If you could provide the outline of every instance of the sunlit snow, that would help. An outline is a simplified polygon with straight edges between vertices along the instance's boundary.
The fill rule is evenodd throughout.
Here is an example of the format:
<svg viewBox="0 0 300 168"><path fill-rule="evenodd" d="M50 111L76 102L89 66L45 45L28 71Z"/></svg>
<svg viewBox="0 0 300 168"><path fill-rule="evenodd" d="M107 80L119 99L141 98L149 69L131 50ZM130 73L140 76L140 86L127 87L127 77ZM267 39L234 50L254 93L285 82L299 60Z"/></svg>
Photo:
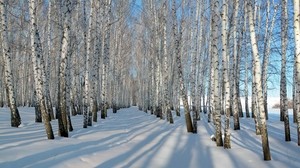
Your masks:
<svg viewBox="0 0 300 168"><path fill-rule="evenodd" d="M206 117L202 116L202 120L198 122L198 134L191 134L186 132L185 122L184 117L178 117L174 116L175 123L172 125L149 114L138 110L137 107L133 107L125 109L121 109L118 113L114 114L109 110L107 119L99 121L86 129L82 128L83 121L81 116L72 117L74 131L70 133L70 138L62 138L57 136L57 120L51 122L55 133L55 140L47 140L43 124L34 122L34 108L23 107L19 109L22 119L22 124L19 129L10 127L10 116L9 109L5 108L0 108L0 168L36 167L87 168L91 167L108 168L128 167L137 168L220 168L262 168L266 167L291 168L295 168L300 167L300 147L297 146L296 139L296 125L290 122L292 136L292 142L285 142L283 122L279 122L279 115L278 110L270 110L268 125L269 139L272 157L272 161L263 161L260 136L255 135L254 122L252 118L241 118L241 130L237 131L231 130L231 143L232 149L224 149L215 145L210 136L215 132L212 124L206 122Z"/></svg>

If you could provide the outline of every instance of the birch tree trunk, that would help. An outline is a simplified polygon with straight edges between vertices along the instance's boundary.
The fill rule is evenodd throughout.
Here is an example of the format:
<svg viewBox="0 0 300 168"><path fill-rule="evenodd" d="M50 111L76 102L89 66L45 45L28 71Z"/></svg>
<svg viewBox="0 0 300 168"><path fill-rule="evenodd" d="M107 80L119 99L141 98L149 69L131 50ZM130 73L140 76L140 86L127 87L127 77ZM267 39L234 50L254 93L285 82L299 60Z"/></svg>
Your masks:
<svg viewBox="0 0 300 168"><path fill-rule="evenodd" d="M238 55L238 50L237 45L238 47L237 38L237 30L238 18L239 4L239 0L235 0L234 3L234 11L233 36L233 41L234 45L233 54L234 59L233 78L233 82L234 80L233 89L233 110L234 126L234 130L240 130L239 114L238 99L239 99L238 94L238 88L239 88L237 80L238 80L237 75L237 69L238 63L237 59Z"/></svg>
<svg viewBox="0 0 300 168"><path fill-rule="evenodd" d="M183 102L184 108L185 118L187 130L187 132L193 132L193 127L189 109L187 93L184 81L183 80L182 62L181 61L180 48L182 36L182 28L183 20L181 20L181 22L179 26L179 33L178 35L177 26L176 7L176 0L173 0L172 15L173 21L172 32L173 30L173 35L175 39L175 45L174 43L175 48L175 52L177 67L178 75L180 86L180 94ZM181 14L182 14L183 17L183 11Z"/></svg>
<svg viewBox="0 0 300 168"><path fill-rule="evenodd" d="M93 76L92 74L93 80L93 86L91 91L94 97L93 100L93 105L91 105L92 109L93 119L94 122L97 122L97 118L98 104L97 95L96 93L99 87L98 86L97 78L98 80L100 76L99 74L100 62L102 47L101 28L101 15L102 9L100 5L100 2L98 2L96 7L97 7L95 11L96 11L95 18L96 16L96 38L95 43L96 41L94 57L95 58L93 72Z"/></svg>
<svg viewBox="0 0 300 168"><path fill-rule="evenodd" d="M50 77L50 68L51 70L50 64L51 58L50 60L51 54L51 17L52 5L51 1L53 0L49 0L48 8L48 12L47 29L47 42L48 46L47 58L47 62L45 70L45 76L48 81L49 81ZM52 102L50 94L49 82L46 82L45 85L47 101L47 106L48 112L50 116L50 119L53 120L55 119L54 114Z"/></svg>
<svg viewBox="0 0 300 168"><path fill-rule="evenodd" d="M8 43L8 39L7 20L7 9L8 1L6 0L0 0L0 4L1 22L1 27L2 51L5 71L4 76L5 74L5 81L6 93L8 98L7 101L10 108L11 114L11 126L14 127L18 127L21 123L21 118L16 104L16 100L14 87L12 70L11 63L11 51L10 47Z"/></svg>
<svg viewBox="0 0 300 168"><path fill-rule="evenodd" d="M212 56L211 54L212 60L212 65L214 76L212 83L213 81L213 89L214 87L213 94L214 98L213 103L213 109L215 124L215 132L216 142L217 146L223 146L222 134L221 127L221 113L220 115L221 109L221 105L219 92L220 88L218 79L219 77L219 58L217 44L218 46L218 39L219 13L218 15L219 1L217 0L212 0L213 4L212 15L212 42Z"/></svg>
<svg viewBox="0 0 300 168"><path fill-rule="evenodd" d="M197 108L196 119L198 120L202 119L200 118L200 114L203 111L206 113L205 111L206 110L202 110L201 104L201 100L203 100L203 107L204 105L205 100L204 97L205 93L204 84L205 83L204 80L202 80L204 77L204 64L205 66L204 59L204 55L202 51L203 47L202 47L204 43L203 43L204 41L202 37L203 35L203 29L205 28L204 23L203 11L204 5L201 4L204 4L203 0L199 1L201 2L197 2L197 8L200 8L197 17L198 17L199 27L200 25L199 35L198 35L196 40L197 40L199 48L196 53L199 58L198 57L198 61L197 84L197 94L198 92L197 99ZM202 97L203 95L203 99L201 99Z"/></svg>
<svg viewBox="0 0 300 168"><path fill-rule="evenodd" d="M64 21L63 28L62 45L61 43L62 48L61 55L60 54L61 59L60 66L60 75L59 73L60 81L60 95L59 110L59 115L58 119L59 127L59 135L63 137L68 137L68 133L67 108L67 86L67 63L69 58L68 57L68 52L70 52L69 48L70 38L69 33L70 35L70 21L71 1L69 0L65 0L63 6L63 17Z"/></svg>
<svg viewBox="0 0 300 168"><path fill-rule="evenodd" d="M249 101L248 96L248 56L246 56L245 67L245 107L246 117L249 118L250 116L249 108L249 104L248 99Z"/></svg>
<svg viewBox="0 0 300 168"><path fill-rule="evenodd" d="M295 50L296 60L295 58L296 64L296 76L297 86L296 91L297 103L297 124L298 142L298 146L300 146L300 97L299 99L300 93L300 4L299 0L294 0L294 26L295 44Z"/></svg>
<svg viewBox="0 0 300 168"><path fill-rule="evenodd" d="M248 61L249 61L248 56L248 49L247 51L248 45L247 47L248 42L247 39L248 37L246 31L247 33L247 9L246 4L245 2L243 8L245 16L244 17L243 34L243 40L244 52L246 53L245 60L245 80L244 78L245 86L245 92L244 90L245 96L245 106L246 118L250 118L249 106L249 102L248 93L249 95L248 88L248 66L249 68Z"/></svg>
<svg viewBox="0 0 300 168"><path fill-rule="evenodd" d="M287 99L286 72L286 59L287 41L288 23L287 4L287 0L282 0L281 3L282 8L281 11L281 44L282 42L281 49L282 53L281 68L280 90L280 113L283 114L284 114L284 118L285 136L285 141L291 141L288 112L287 105L288 100Z"/></svg>
<svg viewBox="0 0 300 168"><path fill-rule="evenodd" d="M92 126L92 116L93 102L95 99L92 92L90 94L89 92L91 87L94 87L90 85L89 75L90 77L90 58L94 58L91 56L92 52L91 43L93 16L94 8L95 4L94 0L90 0L91 6L88 22L88 30L86 40L86 48L85 67L85 80L84 100L84 117L83 128L87 128L87 126Z"/></svg>
<svg viewBox="0 0 300 168"><path fill-rule="evenodd" d="M109 63L110 49L110 30L111 32L110 26L111 8L111 0L106 0L105 7L105 12L104 12L106 16L104 41L103 55L102 80L102 103L101 118L103 118L103 119L107 117L107 110L108 106L107 97L107 75Z"/></svg>
<svg viewBox="0 0 300 168"><path fill-rule="evenodd" d="M52 129L49 116L47 112L45 101L44 85L42 77L42 72L41 68L43 67L41 64L41 56L42 58L41 51L41 44L39 38L39 33L37 28L36 19L36 4L35 0L30 0L29 2L30 22L31 29L30 33L31 39L31 48L32 60L34 68L34 75L36 94L37 101L40 103L40 106L44 123L45 128L48 139L54 139L54 135Z"/></svg>
<svg viewBox="0 0 300 168"><path fill-rule="evenodd" d="M297 108L297 103L299 96L295 95L297 94L297 87L298 87L297 83L297 79L296 74L297 76L297 70L296 68L293 68L293 96L292 94L293 100L293 123L297 123L297 112L298 112L297 110L298 106ZM296 67L297 62L296 61L296 53L295 51L294 58L294 67Z"/></svg>
<svg viewBox="0 0 300 168"><path fill-rule="evenodd" d="M231 148L230 137L230 85L228 69L229 65L228 67L229 56L227 52L227 24L228 16L227 11L228 9L227 4L228 4L227 0L223 0L222 11L222 15L221 13L222 19L222 45L223 49L222 50L222 56L223 72L223 76L225 92L225 115L226 117L225 122L224 135L225 133L224 142L224 148L227 149Z"/></svg>
<svg viewBox="0 0 300 168"><path fill-rule="evenodd" d="M61 80L59 78L60 70L61 58L62 49L62 45L60 45L59 46L59 51L57 55L58 55L56 59L57 60L56 64L57 84L56 82L57 88L56 86L57 100L55 105L56 113L56 118L57 120L60 116L60 104L59 104L61 101L61 92L60 94L61 88L60 90L61 83L60 85ZM55 6L56 4L57 12L57 22L60 26L57 31L58 36L61 37L63 36L63 27L62 29L64 22L63 24L62 17L62 1L56 1ZM60 44L61 44L62 41L59 41Z"/></svg>
<svg viewBox="0 0 300 168"><path fill-rule="evenodd" d="M67 119L68 129L70 132L74 130L73 129L71 118L71 85L71 61L72 53L71 48L75 48L71 45L75 44L71 42L71 34L73 34L73 33L70 28L69 32L69 36L68 51L67 55L66 76L66 107ZM71 20L71 18L70 17L69 24Z"/></svg>
<svg viewBox="0 0 300 168"><path fill-rule="evenodd" d="M247 4L249 24L250 34L251 39L252 51L254 61L254 65L255 74L254 78L256 87L257 95L258 106L260 114L261 124L261 132L262 146L263 150L264 160L271 160L271 156L270 151L268 138L267 125L265 116L264 105L263 95L261 81L261 74L260 57L258 52L258 48L256 38L254 23L253 16L253 12L252 8L251 1L248 1Z"/></svg>
<svg viewBox="0 0 300 168"><path fill-rule="evenodd" d="M208 49L209 57L209 75L208 84L207 99L207 103L206 105L208 109L208 122L211 122L212 110L213 98L214 100L213 92L214 86L213 88L214 82L213 83L214 74L214 70L212 66L212 44L211 33L209 34L210 41L209 39L209 43ZM211 22L210 27L210 32L212 31L213 24ZM212 14L210 17L210 20L212 20Z"/></svg>
<svg viewBox="0 0 300 168"><path fill-rule="evenodd" d="M196 11L194 15L194 11L195 11L194 7L191 8L192 12L191 14L194 19L194 22L191 27L192 27L191 32L192 43L191 52L191 59L192 63L191 68L191 73L190 77L191 81L191 102L192 106L193 124L193 129L194 127L193 133L197 133L197 120L198 112L196 106L196 71L197 61L198 37L198 30L197 32L198 26L198 17L199 9L200 7L198 2L196 0Z"/></svg>
<svg viewBox="0 0 300 168"><path fill-rule="evenodd" d="M252 61L252 104L251 108L252 112L252 116L254 120L255 123L256 135L261 135L261 127L259 113L258 108L257 97L257 93L255 79L255 74L256 76L254 64L254 58Z"/></svg>
<svg viewBox="0 0 300 168"><path fill-rule="evenodd" d="M169 88L168 90L169 82L169 72L168 74L169 68L168 61L167 44L167 7L166 1L163 5L164 13L164 15L163 20L164 18L163 27L163 47L164 65L164 109L166 116L167 114L167 119L171 124L174 123L171 111L170 105Z"/></svg>

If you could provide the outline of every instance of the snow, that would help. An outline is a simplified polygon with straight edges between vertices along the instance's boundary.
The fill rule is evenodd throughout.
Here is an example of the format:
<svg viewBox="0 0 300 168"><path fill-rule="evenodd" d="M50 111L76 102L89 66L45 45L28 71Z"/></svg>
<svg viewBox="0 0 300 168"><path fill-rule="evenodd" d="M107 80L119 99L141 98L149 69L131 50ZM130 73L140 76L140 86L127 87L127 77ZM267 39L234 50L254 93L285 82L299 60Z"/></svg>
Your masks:
<svg viewBox="0 0 300 168"><path fill-rule="evenodd" d="M300 147L297 146L296 140L297 136L296 131L296 125L290 122L292 137L292 142L284 142L284 135L283 122L279 121L278 111L274 110L270 110L270 118L268 122L268 130L272 161L263 161L260 136L255 135L254 122L252 118L240 118L241 130L237 131L231 130L231 149L224 149L221 147L216 147L215 143L211 139L211 135L214 133L212 124L206 122L206 118L202 116L202 120L198 122L198 134L191 134L186 132L185 122L184 117L178 117L174 116L175 123L172 125L151 115L141 111L138 111L137 107L122 109L114 115L110 109L108 112L108 118L104 120L100 120L91 127L84 129L82 126L83 121L81 116L72 117L74 131L70 133L69 138L62 138L57 136L57 120L51 122L55 133L55 140L47 140L43 124L34 122L34 108L24 107L19 109L23 124L18 128L14 128L10 127L10 116L8 108L0 108L0 168L17 167L27 167L84 168L94 167L105 168L131 167L136 168L204 168L235 167L252 168L256 167L293 168L300 167Z"/></svg>

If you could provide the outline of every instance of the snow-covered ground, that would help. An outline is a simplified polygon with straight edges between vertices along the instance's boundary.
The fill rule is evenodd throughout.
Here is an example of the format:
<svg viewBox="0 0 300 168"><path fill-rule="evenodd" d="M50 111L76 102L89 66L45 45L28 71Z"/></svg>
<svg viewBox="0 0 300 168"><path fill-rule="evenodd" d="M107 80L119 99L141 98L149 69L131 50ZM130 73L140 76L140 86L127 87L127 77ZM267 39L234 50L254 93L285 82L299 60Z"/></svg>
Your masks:
<svg viewBox="0 0 300 168"><path fill-rule="evenodd" d="M237 131L232 131L232 149L224 149L221 147L216 147L215 142L211 141L210 137L213 133L213 129L212 125L203 120L198 122L198 134L190 134L186 132L184 117L178 117L174 116L175 124L171 125L166 122L146 113L140 111L135 107L120 110L117 114L113 114L109 109L108 118L104 120L100 120L91 127L84 129L82 127L82 116L78 116L72 117L74 131L70 133L70 138L61 138L57 136L57 121L52 121L53 130L55 131L56 140L47 140L44 129L43 124L34 122L34 108L19 108L23 123L20 128L10 128L10 116L8 108L0 108L0 167L5 168L34 167L38 168L42 167L83 168L95 167L104 168L128 167L137 168L219 168L230 168L234 167L239 168L300 168L300 148L296 143L296 125L291 123L292 142L284 142L284 134L283 123L279 121L278 111L274 110L271 112L268 124L269 139L272 157L272 161L263 161L260 136L255 135L253 119L241 118L241 130Z"/></svg>

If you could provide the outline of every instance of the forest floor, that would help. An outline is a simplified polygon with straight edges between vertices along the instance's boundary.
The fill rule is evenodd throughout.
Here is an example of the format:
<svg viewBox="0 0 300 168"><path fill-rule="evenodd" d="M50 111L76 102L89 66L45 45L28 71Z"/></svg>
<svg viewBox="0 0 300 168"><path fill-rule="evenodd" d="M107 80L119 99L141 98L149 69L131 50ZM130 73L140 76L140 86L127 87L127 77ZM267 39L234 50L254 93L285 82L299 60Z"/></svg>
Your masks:
<svg viewBox="0 0 300 168"><path fill-rule="evenodd" d="M300 167L300 147L297 146L296 140L297 136L296 131L296 125L290 121L292 142L284 142L284 131L283 122L279 122L279 114L278 110L270 110L268 125L269 140L272 159L271 161L263 161L263 156L260 136L255 135L255 130L253 118L240 118L241 130L236 131L231 130L231 149L226 149L217 146L210 138L213 133L213 125L207 122L206 117L202 114L202 120L198 122L198 134L186 133L184 114L181 118L174 115L175 124L169 124L165 121L159 119L154 116L138 110L136 106L126 109L121 109L118 113L114 114L109 110L107 119L101 119L91 127L86 128L82 128L83 121L81 116L76 116L72 117L74 131L69 133L69 138L62 138L57 136L57 120L52 121L52 126L55 133L55 140L47 140L43 123L34 123L34 108L20 107L19 109L22 120L22 125L18 128L10 128L10 116L9 109L5 108L0 108L0 167L5 168L36 167L87 168L91 167L108 168L128 167L137 168L227 168L235 167L238 168L296 168Z"/></svg>

